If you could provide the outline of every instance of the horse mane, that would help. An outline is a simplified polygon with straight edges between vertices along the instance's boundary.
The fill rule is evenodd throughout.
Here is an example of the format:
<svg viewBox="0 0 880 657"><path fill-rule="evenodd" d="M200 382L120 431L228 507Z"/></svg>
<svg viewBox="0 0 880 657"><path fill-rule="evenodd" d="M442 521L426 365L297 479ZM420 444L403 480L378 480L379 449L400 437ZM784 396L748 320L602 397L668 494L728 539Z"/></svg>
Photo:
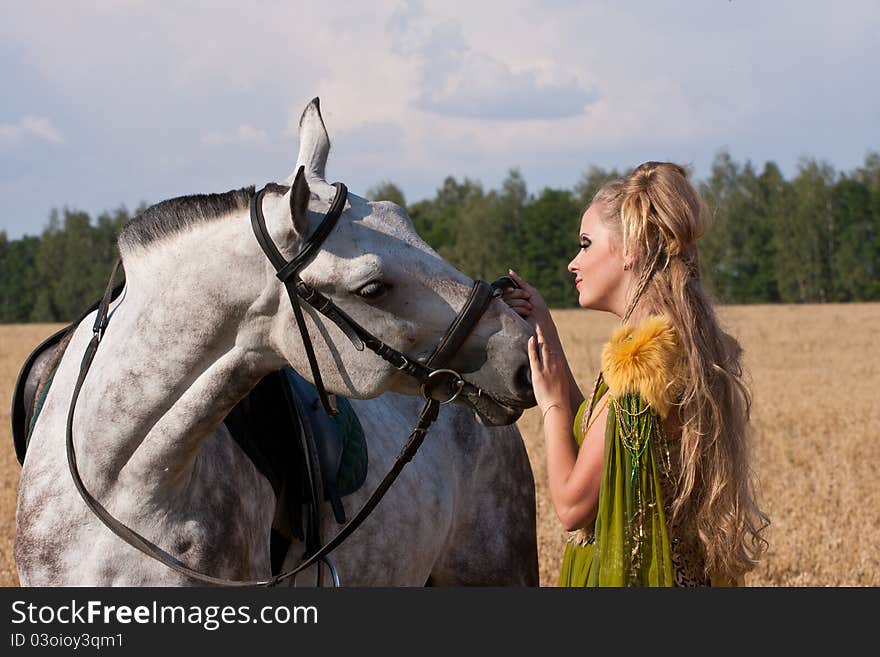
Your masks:
<svg viewBox="0 0 880 657"><path fill-rule="evenodd" d="M165 238L184 231L193 226L227 216L234 212L247 209L255 190L254 185L224 193L198 194L178 197L165 200L151 206L139 215L133 218L121 229L118 240L119 251L123 253L137 247L142 248ZM271 182L267 187L269 192L283 194L287 192L289 187Z"/></svg>

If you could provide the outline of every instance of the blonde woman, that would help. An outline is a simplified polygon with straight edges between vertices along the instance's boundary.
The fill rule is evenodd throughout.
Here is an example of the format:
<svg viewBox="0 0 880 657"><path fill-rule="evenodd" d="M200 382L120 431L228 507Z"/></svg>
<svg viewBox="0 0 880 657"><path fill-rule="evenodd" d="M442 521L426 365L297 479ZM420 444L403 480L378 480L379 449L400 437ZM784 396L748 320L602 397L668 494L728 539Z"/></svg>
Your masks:
<svg viewBox="0 0 880 657"><path fill-rule="evenodd" d="M705 206L681 167L671 163L647 162L626 177L603 185L581 219L578 254L567 267L574 276L581 307L614 313L624 320L603 349L601 371L586 400L572 377L555 325L539 292L511 272L522 288L504 290L507 303L537 328L530 345L532 381L543 418L549 485L553 506L565 529L573 532L565 551L559 586L651 586L736 584L753 568L767 544L761 534L769 521L755 503L748 458L750 396L742 381L740 345L722 330L700 281L697 243L708 227Z"/></svg>

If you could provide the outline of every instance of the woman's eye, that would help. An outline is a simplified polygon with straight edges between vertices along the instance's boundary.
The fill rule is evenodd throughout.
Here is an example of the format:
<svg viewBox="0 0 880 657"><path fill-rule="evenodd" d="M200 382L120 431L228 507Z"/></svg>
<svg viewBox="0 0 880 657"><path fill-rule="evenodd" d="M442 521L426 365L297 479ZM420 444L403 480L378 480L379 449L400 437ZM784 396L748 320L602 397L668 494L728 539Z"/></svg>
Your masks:
<svg viewBox="0 0 880 657"><path fill-rule="evenodd" d="M589 239L585 239L580 242L580 247L581 249L585 249L589 247L591 245L591 241Z"/></svg>
<svg viewBox="0 0 880 657"><path fill-rule="evenodd" d="M363 298L370 300L374 300L379 298L387 292L388 286L380 281L373 281L361 287L356 293Z"/></svg>

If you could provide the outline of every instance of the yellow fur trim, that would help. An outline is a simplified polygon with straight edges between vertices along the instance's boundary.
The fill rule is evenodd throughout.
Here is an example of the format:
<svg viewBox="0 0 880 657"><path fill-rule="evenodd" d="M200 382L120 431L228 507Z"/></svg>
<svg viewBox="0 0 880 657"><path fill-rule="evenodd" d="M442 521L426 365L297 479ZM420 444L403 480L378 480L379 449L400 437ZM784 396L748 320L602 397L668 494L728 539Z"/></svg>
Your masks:
<svg viewBox="0 0 880 657"><path fill-rule="evenodd" d="M625 324L618 328L603 349L602 364L603 377L614 397L618 398L627 393L636 393L664 419L676 401L683 384L680 374L680 351L676 333L671 321L666 316L654 315L647 318L637 327Z"/></svg>

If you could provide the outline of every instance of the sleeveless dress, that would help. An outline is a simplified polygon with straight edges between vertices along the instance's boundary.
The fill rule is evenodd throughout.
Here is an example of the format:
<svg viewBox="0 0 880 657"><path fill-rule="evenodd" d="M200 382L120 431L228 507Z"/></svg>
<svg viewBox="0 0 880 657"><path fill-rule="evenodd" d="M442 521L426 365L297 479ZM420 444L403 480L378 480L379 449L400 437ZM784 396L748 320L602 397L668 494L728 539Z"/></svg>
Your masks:
<svg viewBox="0 0 880 657"><path fill-rule="evenodd" d="M602 373L591 398L582 403L573 421L573 432L579 448L586 434L587 420L598 413L596 406L607 394L608 410L602 475L596 519L591 527L571 534L564 553L558 586L705 586L711 583L704 573L702 552L696 534L686 528L671 525L669 504L674 497L675 467L670 456L662 423L681 388L675 384L680 364L674 330L670 321L661 315L647 318L639 327L621 326L604 349Z"/></svg>

